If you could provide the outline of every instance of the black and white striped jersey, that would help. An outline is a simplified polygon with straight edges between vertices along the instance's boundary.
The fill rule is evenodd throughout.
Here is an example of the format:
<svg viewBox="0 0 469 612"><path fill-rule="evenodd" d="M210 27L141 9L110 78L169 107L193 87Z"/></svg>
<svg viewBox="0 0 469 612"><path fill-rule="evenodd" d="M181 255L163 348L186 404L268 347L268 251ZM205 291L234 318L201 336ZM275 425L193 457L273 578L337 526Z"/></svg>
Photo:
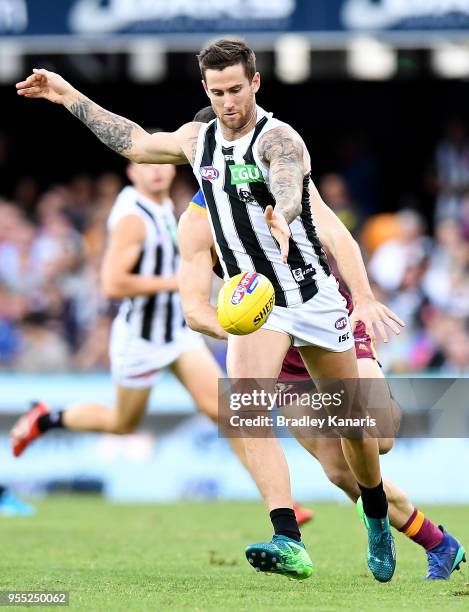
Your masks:
<svg viewBox="0 0 469 612"><path fill-rule="evenodd" d="M110 232L120 219L128 215L137 215L143 220L146 230L146 235L139 258L135 265L133 272L145 276L159 275L167 277L171 276L177 271L179 264L179 253L177 243L177 223L174 215L172 200L166 199L163 203L158 204L141 195L135 188L129 186L124 188L117 198L108 220L108 228ZM124 299L120 307L118 316L124 318L135 335L159 345L172 342L185 324L178 292L160 292L150 296L142 296Z"/></svg>
<svg viewBox="0 0 469 612"><path fill-rule="evenodd" d="M282 262L279 247L264 219L264 211L269 204L275 206L275 201L269 189L269 169L260 159L257 152L258 140L265 132L285 124L273 118L271 114L257 106L257 125L251 132L234 141L225 141L218 125L218 120L214 120L200 129L194 167L194 173L203 191L218 255L226 279L244 271L255 271L268 277L275 288L275 305L285 307L305 302L314 297L321 282L331 274L317 234L311 213L309 187L310 173L304 175L302 214L290 224L291 235L287 265Z"/></svg>

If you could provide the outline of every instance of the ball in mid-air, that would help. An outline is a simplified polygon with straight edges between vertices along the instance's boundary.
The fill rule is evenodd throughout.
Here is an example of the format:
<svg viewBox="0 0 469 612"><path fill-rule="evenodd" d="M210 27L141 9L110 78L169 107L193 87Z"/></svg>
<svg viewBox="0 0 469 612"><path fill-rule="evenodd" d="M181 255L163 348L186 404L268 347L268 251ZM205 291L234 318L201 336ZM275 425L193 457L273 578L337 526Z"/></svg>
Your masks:
<svg viewBox="0 0 469 612"><path fill-rule="evenodd" d="M245 272L235 276L225 283L219 293L217 303L217 318L224 330L231 334L238 335L246 335L259 329L266 321L274 305L275 297L274 287L268 278L261 274L253 272Z"/></svg>

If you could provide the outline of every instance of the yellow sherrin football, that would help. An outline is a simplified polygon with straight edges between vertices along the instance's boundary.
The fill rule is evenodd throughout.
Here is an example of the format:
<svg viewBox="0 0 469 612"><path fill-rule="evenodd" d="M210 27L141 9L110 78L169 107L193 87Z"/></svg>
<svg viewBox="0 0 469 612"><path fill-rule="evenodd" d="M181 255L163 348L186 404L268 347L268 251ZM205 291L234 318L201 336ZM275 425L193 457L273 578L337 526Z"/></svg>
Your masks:
<svg viewBox="0 0 469 612"><path fill-rule="evenodd" d="M220 324L228 333L236 335L247 335L259 329L266 321L274 305L275 293L272 283L264 275L253 272L245 272L232 277L220 290L217 301L217 317Z"/></svg>

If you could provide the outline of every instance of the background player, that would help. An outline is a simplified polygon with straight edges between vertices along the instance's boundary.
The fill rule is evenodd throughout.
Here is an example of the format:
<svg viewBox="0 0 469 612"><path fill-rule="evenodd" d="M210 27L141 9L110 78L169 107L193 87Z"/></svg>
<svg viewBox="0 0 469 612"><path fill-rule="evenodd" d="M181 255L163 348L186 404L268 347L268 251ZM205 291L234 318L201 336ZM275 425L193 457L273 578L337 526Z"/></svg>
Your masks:
<svg viewBox="0 0 469 612"><path fill-rule="evenodd" d="M97 137L115 151L138 163L190 163L207 199L218 251L226 276L232 276L244 268L248 271L266 271L276 290L277 303L266 326L247 337L230 337L227 363L229 376L239 379L251 377L276 380L292 336L311 375L321 391L327 378L358 379L357 363L351 338L341 344L332 326L346 311L323 257L309 213L309 198L319 196L309 185L310 160L303 142L290 126L274 120L255 103L261 76L256 70L254 53L241 42L221 40L204 49L198 57L205 90L219 119L208 127L193 121L171 134L149 134L136 124L101 108L71 86L60 76L45 70L38 70L16 86L20 95L47 99L64 106L91 129ZM247 556L262 555L270 560L261 569L268 570L276 565L278 572L294 578L308 578L312 572L312 563L304 547L292 507L289 471L282 449L274 438L250 438L244 440L251 472L270 512L275 534L271 542L255 544L247 550ZM368 564L376 580L389 581L395 570L394 546L387 513L387 502L381 478L377 440L367 438L357 438L344 431L341 442L346 460L360 486L365 513L368 519ZM365 271L352 269L346 258L341 259L341 274L354 295L361 295L357 306L370 301L364 286ZM259 184L242 189L235 177L235 158L255 167L253 182ZM227 169L231 174L231 181L223 182ZM241 214L242 219L231 216L235 210ZM250 188L252 199L243 199ZM255 215L255 222L249 222L249 214Z"/></svg>
<svg viewBox="0 0 469 612"><path fill-rule="evenodd" d="M53 428L126 434L133 432L143 417L150 393L162 371L168 367L187 389L198 407L212 419L216 421L218 400L217 379L223 374L200 335L188 328L184 320L177 285L179 254L177 243L177 225L169 192L175 173L174 165L156 165L131 163L128 168L128 176L133 186L125 187L117 199L108 219L109 241L104 257L102 271L102 284L104 292L108 298L123 300L113 324L110 342L111 373L116 386L116 406L112 408L96 403L80 403L58 412L50 412L45 403L39 403L16 423L11 433L13 452L17 457L37 437ZM233 446L240 448L241 457L244 461L243 447L238 440ZM206 373L206 381L199 375L202 370Z"/></svg>

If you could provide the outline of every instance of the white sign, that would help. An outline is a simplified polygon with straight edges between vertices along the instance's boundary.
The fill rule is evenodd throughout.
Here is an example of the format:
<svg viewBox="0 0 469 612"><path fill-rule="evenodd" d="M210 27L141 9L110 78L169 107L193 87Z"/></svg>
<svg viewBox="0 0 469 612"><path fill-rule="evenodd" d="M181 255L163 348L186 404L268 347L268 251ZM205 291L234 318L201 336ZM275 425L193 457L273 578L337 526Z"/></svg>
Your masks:
<svg viewBox="0 0 469 612"><path fill-rule="evenodd" d="M26 0L0 0L0 32L20 33L26 30L28 23L28 15L27 11Z"/></svg>
<svg viewBox="0 0 469 612"><path fill-rule="evenodd" d="M426 18L430 17L441 18L452 13L461 13L469 16L469 0L381 0L380 4L368 0L346 0L342 12L342 19L345 26L351 29L382 29L396 26L403 20L415 18Z"/></svg>
<svg viewBox="0 0 469 612"><path fill-rule="evenodd" d="M201 20L214 21L225 19L235 19L242 20L263 19L268 20L288 18L294 12L296 5L296 0L149 0L111 0L108 6L102 6L100 0L77 0L70 13L69 24L72 31L79 33L102 32L115 32L130 27L135 24L153 20L167 21L179 18L188 18L194 20Z"/></svg>

